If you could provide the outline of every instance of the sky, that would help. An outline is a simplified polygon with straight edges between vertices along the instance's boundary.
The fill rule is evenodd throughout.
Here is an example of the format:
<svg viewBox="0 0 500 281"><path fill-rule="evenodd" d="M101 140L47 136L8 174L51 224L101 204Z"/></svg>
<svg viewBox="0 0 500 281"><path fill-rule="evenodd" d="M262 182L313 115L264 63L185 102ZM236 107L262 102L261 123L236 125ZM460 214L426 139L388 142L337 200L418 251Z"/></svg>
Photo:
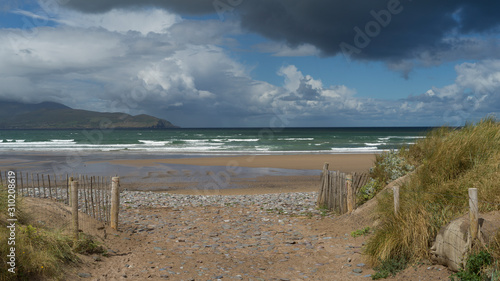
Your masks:
<svg viewBox="0 0 500 281"><path fill-rule="evenodd" d="M489 115L497 116L500 109L500 1L360 0L69 0L3 0L0 6L0 100L35 103L49 101L62 103L74 108L107 112L125 112L131 114L148 114L165 119L180 127L338 127L401 126L458 126L477 121Z"/></svg>

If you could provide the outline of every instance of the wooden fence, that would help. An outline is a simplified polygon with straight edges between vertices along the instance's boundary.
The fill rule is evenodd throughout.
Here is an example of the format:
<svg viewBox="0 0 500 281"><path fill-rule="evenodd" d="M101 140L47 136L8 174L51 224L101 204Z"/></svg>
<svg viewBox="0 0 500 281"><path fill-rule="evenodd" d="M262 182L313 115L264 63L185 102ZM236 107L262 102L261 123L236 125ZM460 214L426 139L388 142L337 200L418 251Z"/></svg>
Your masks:
<svg viewBox="0 0 500 281"><path fill-rule="evenodd" d="M326 208L339 214L343 214L352 212L356 206L356 195L364 184L365 185L369 178L368 173L359 173L347 174L336 171L329 171L328 168L329 164L325 163L321 177L321 186L319 192L317 203L319 207Z"/></svg>
<svg viewBox="0 0 500 281"><path fill-rule="evenodd" d="M18 196L40 198L58 201L72 207L72 224L75 228L75 234L78 230L77 217L78 212L83 213L92 218L107 224L116 230L117 226L119 205L119 178L114 176L110 182L106 177L81 175L75 176L66 175L61 176L30 173L32 174L16 171L16 192ZM3 174L0 170L0 183L5 183L8 178L6 170Z"/></svg>

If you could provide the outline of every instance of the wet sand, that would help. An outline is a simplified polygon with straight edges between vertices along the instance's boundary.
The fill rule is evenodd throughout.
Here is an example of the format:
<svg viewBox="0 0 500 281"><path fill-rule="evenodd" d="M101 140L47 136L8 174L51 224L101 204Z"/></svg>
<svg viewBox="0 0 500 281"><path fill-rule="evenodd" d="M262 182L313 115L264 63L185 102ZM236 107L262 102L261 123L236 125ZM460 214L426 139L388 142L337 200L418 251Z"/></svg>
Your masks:
<svg viewBox="0 0 500 281"><path fill-rule="evenodd" d="M368 172L375 160L375 154L309 154L287 155L254 155L197 157L189 156L176 158L168 155L95 153L72 158L62 154L35 154L10 155L3 158L0 164L0 170L4 171L14 167L16 171L55 175L80 174L109 177L119 175L122 188L129 190L154 191L166 191L174 193L191 194L218 194L222 195L253 194L284 192L304 192L317 191L320 184L320 174L325 162L329 163L329 169L347 173L354 172Z"/></svg>
<svg viewBox="0 0 500 281"><path fill-rule="evenodd" d="M156 166L160 164L175 164L205 166L223 166L229 169L233 169L237 167L264 168L294 169L299 170L321 170L325 162L329 163L330 170L338 170L344 172L364 172L374 165L375 158L375 154L301 154L297 155L269 155L217 157L204 157L171 159L125 159L105 161L114 164L125 165L139 167L152 166Z"/></svg>

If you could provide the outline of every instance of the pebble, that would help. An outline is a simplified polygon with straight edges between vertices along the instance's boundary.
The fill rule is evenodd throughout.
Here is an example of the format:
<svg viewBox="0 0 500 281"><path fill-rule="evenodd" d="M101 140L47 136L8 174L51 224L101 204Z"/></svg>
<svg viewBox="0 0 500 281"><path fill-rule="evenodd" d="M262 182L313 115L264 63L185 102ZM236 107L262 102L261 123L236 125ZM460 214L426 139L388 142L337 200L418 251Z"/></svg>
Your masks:
<svg viewBox="0 0 500 281"><path fill-rule="evenodd" d="M242 206L259 205L262 210L267 210L271 213L278 213L292 215L302 215L309 213L320 215L321 211L316 209L316 204L318 192L299 192L270 194L248 195L229 195L225 196L217 195L186 195L155 192L129 191L124 190L120 194L120 202L125 202L123 204L125 208L129 207L133 208L142 207L171 207L175 211L182 211L182 207L201 206L226 206L231 207ZM156 229L157 225L149 225L141 231L151 231ZM262 221L267 222L271 220L266 218ZM141 219L149 219L145 217ZM286 220L281 221L286 223ZM229 220L225 223L231 222Z"/></svg>
<svg viewBox="0 0 500 281"><path fill-rule="evenodd" d="M90 278L91 276L91 274L87 273L78 273L77 275L82 278Z"/></svg>
<svg viewBox="0 0 500 281"><path fill-rule="evenodd" d="M227 266L212 265L201 260L206 253L220 254L237 266L243 263L249 268L263 272L270 272L275 265L295 265L296 257L307 256L316 249L322 250L343 238L326 233L315 235L302 233L293 226L296 220L303 220L306 213L321 216L321 211L316 209L317 192L225 196L217 195L183 195L155 192L124 191L120 194L124 207L120 220L130 227L124 232L141 233L135 235L143 235L150 231L165 233L158 241L147 242L150 246L151 254L165 260L178 255L187 258L196 258L189 263L177 265L178 272L174 272L172 267L147 265L161 273L160 277L167 279L176 278L187 272L193 262L196 270L192 276L205 276L211 280L230 279L265 280L242 272L236 272ZM241 249L250 256L265 256L272 255L280 258L272 262L264 259L265 263L249 264L241 260L236 249ZM324 262L300 271L290 268L287 272L296 272L303 278L313 280L318 271L317 267L329 262ZM168 218L162 216L141 214L140 210L144 208L159 208L168 208L170 215ZM344 254L334 256L350 263L352 260L350 252L343 251ZM205 234L203 226L207 220L217 226ZM343 268L350 267L354 276L364 271L359 268L352 269L353 264L345 264ZM347 244L338 245L342 250L351 250L355 247ZM217 207L215 208L201 208L194 213L191 207ZM364 267L364 264L357 264L356 267ZM166 247L164 243L176 245ZM275 280L291 280L284 278ZM242 275L231 275L237 273Z"/></svg>

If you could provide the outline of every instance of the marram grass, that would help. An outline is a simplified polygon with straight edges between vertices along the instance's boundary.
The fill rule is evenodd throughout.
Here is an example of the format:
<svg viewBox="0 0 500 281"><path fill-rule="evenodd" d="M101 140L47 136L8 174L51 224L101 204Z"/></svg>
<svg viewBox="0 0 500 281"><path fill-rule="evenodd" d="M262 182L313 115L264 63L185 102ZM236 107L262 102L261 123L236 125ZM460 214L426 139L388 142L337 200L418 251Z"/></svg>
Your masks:
<svg viewBox="0 0 500 281"><path fill-rule="evenodd" d="M379 261L397 258L405 259L410 262L414 262L429 258L429 249L434 238L441 227L454 219L463 215L468 212L468 188L478 188L479 206L479 212L486 212L500 209L500 123L490 117L476 124L471 124L459 129L441 128L430 132L426 138L421 140L403 152L405 158L417 168L406 185L400 187L400 211L398 215L394 215L392 192L386 191L379 198L379 203L377 212L380 222L373 235L367 244L365 251L373 265L377 265ZM492 256L499 256L498 252Z"/></svg>

